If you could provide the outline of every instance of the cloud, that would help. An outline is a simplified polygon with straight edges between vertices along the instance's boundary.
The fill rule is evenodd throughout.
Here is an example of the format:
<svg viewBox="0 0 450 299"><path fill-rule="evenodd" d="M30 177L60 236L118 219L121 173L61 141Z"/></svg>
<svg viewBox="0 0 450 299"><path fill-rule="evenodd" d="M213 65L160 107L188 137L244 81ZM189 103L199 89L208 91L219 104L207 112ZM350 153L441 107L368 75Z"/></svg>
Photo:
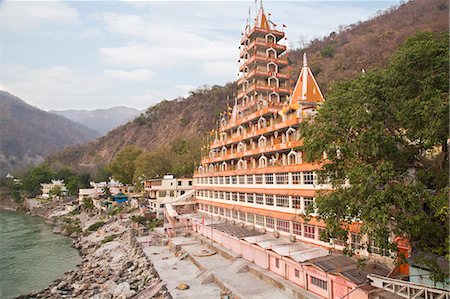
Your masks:
<svg viewBox="0 0 450 299"><path fill-rule="evenodd" d="M151 80L154 74L155 73L150 70L144 69L139 69L131 71L117 70L108 70L103 70L103 74L108 77L113 79L129 81L136 82L145 82Z"/></svg>
<svg viewBox="0 0 450 299"><path fill-rule="evenodd" d="M48 25L52 27L77 25L80 22L77 10L70 6L68 3L60 1L50 1L46 2L36 1L5 1L1 9L2 11L2 26L5 30L15 32L26 32L30 30L35 30Z"/></svg>
<svg viewBox="0 0 450 299"><path fill-rule="evenodd" d="M229 76L229 80L234 80L237 76L238 68L238 64L237 62L229 61L214 61L210 62L202 63L201 68L202 73L208 76L219 77Z"/></svg>
<svg viewBox="0 0 450 299"><path fill-rule="evenodd" d="M98 20L104 23L105 29L109 34L124 36L127 40L123 45L114 47L102 47L97 50L104 63L127 68L143 67L158 68L165 68L184 65L195 64L201 61L216 61L226 59L234 60L238 56L238 51L235 39L229 36L221 34L217 34L213 37L209 37L204 33L195 32L195 26L191 26L196 22L189 23L185 23L181 20L178 22L172 23L168 21L162 23L155 20L146 20L142 16L126 14L126 15L115 13L102 13L95 16ZM184 23L184 27L179 25Z"/></svg>

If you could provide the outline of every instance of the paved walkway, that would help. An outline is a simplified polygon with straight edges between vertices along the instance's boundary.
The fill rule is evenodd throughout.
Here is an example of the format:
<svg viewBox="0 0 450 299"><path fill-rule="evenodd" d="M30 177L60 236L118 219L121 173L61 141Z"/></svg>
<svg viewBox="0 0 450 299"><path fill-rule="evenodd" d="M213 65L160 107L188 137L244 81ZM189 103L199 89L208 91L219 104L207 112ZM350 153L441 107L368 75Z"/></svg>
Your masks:
<svg viewBox="0 0 450 299"><path fill-rule="evenodd" d="M247 262L240 257L234 260L229 260L218 254L200 257L196 256L204 247L200 242L193 237L178 237L171 240L174 244L179 246L191 256L192 262L188 259L182 260L174 256L174 253L169 251L168 247L154 246L144 248L144 251L153 263L162 280L167 283L167 288L174 298L220 298L220 294L221 290L218 285L219 284L240 298L258 299L275 298L279 299L290 298L286 293L267 283L259 279L250 272L242 271ZM184 291L176 289L177 285L182 282L187 283L190 289ZM214 283L201 284L201 281L210 281L209 277L214 277ZM195 266L195 262L199 267Z"/></svg>
<svg viewBox="0 0 450 299"><path fill-rule="evenodd" d="M166 286L173 298L196 298L215 299L220 298L221 289L215 283L203 284L196 278L201 272L189 259L181 260L170 251L168 247L162 246L151 246L143 249L144 252L152 262L161 279L166 283ZM186 283L190 288L186 290L179 290L175 288L181 283Z"/></svg>

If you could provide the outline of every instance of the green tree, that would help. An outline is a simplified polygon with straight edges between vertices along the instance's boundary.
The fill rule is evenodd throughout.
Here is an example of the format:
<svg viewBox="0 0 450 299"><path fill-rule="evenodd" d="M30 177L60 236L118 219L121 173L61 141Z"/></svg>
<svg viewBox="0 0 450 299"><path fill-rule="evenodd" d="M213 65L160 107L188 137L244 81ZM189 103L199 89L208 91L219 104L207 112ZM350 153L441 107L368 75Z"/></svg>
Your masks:
<svg viewBox="0 0 450 299"><path fill-rule="evenodd" d="M319 215L325 220L330 236L346 238L348 228L345 224L357 219L363 222L362 232L367 234L384 248L395 249L395 243L390 239L391 233L408 238L414 248L442 255L448 255L449 242L448 235L448 158L447 139L449 128L448 109L449 69L448 34L419 33L409 39L400 48L384 69L367 72L354 80L336 84L331 88L326 101L312 121L304 121L300 128L304 139L304 150L309 160L320 160L324 151L330 162L324 165L320 178L329 179L334 188L333 192L323 192L315 199Z"/></svg>
<svg viewBox="0 0 450 299"><path fill-rule="evenodd" d="M136 160L135 179L143 175L147 178L152 178L163 177L165 173L170 173L172 170L172 160L171 158L172 154L168 151L161 151L157 152L147 152L140 155Z"/></svg>
<svg viewBox="0 0 450 299"><path fill-rule="evenodd" d="M52 197L57 197L55 196L59 197L63 194L62 193L61 187L57 186L53 187L49 192L49 196Z"/></svg>
<svg viewBox="0 0 450 299"><path fill-rule="evenodd" d="M69 195L77 195L80 183L78 177L79 176L71 176L65 180L65 185L68 191Z"/></svg>
<svg viewBox="0 0 450 299"><path fill-rule="evenodd" d="M93 210L94 206L93 201L91 198L88 197L83 199L83 206L84 210L89 211Z"/></svg>
<svg viewBox="0 0 450 299"><path fill-rule="evenodd" d="M127 146L120 152L116 155L114 159L109 166L109 170L110 170L113 177L121 182L125 184L129 184L133 183L133 179L135 172L135 164L136 159L142 152L142 150L134 146Z"/></svg>
<svg viewBox="0 0 450 299"><path fill-rule="evenodd" d="M31 196L35 196L39 194L41 189L41 183L49 183L55 175L46 164L42 164L32 168L24 177L22 180L22 186L23 190L27 192Z"/></svg>

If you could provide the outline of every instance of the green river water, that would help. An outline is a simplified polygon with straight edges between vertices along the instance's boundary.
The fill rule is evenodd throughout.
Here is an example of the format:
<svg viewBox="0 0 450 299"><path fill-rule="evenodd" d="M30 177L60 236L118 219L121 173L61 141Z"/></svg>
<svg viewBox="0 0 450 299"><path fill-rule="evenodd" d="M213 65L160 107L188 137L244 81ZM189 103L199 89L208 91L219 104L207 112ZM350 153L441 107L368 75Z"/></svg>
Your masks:
<svg viewBox="0 0 450 299"><path fill-rule="evenodd" d="M0 210L0 299L6 299L13 298L20 295L38 291L46 287L56 279L62 277L64 272L76 268L76 266L81 260L77 251L71 247L72 239L52 233L52 227L45 224L43 219L38 217L33 217L12 211Z"/></svg>

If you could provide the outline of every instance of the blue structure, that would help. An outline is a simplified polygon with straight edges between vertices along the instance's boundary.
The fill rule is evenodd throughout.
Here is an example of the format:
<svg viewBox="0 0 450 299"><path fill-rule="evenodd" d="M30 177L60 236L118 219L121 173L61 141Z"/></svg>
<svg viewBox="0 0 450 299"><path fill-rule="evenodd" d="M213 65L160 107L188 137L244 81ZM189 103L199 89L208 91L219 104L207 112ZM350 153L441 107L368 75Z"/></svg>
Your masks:
<svg viewBox="0 0 450 299"><path fill-rule="evenodd" d="M123 203L127 201L128 201L128 196L124 194L120 193L118 195L112 196L113 200L118 203Z"/></svg>

